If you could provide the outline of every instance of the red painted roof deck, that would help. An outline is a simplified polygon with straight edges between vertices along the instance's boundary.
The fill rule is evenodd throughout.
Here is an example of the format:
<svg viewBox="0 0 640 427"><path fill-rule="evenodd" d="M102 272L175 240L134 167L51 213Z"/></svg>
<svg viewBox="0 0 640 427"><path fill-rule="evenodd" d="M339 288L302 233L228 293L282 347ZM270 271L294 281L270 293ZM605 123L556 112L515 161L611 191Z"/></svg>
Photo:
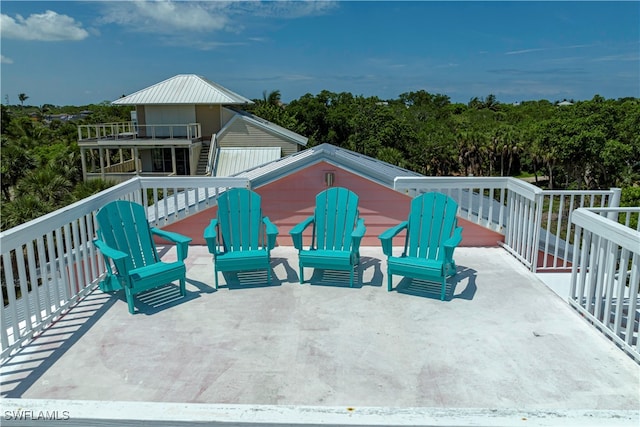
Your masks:
<svg viewBox="0 0 640 427"><path fill-rule="evenodd" d="M329 172L334 174L333 185L347 188L359 195L360 214L365 220L367 231L362 242L363 246L379 246L378 234L408 218L411 197L327 162L322 161L285 176L273 182L253 189L262 196L263 213L270 218L279 229L277 244L281 246L293 246L288 232L299 222L313 214L316 194L326 189L325 174ZM218 208L214 207L165 227L165 229L193 237L193 244L204 244L203 233L204 229L215 216ZM502 235L459 217L459 225L463 227L463 240L461 246L472 247L493 247L505 239ZM397 246L403 245L404 234L402 234L394 241ZM307 229L305 245L309 242L311 230Z"/></svg>

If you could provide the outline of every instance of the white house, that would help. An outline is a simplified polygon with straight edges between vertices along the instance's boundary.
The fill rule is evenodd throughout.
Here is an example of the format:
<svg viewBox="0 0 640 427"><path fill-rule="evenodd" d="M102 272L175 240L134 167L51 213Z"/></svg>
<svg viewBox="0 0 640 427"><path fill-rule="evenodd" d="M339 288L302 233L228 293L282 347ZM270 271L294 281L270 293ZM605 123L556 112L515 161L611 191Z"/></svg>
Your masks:
<svg viewBox="0 0 640 427"><path fill-rule="evenodd" d="M81 125L78 129L78 142L81 149L84 180L98 177L122 182L134 175L166 176L171 175L202 175L227 176L268 162L296 152L307 144L307 138L244 111L242 107L254 102L200 76L189 74L178 75L116 100L113 105L135 105L135 119L128 122Z"/></svg>

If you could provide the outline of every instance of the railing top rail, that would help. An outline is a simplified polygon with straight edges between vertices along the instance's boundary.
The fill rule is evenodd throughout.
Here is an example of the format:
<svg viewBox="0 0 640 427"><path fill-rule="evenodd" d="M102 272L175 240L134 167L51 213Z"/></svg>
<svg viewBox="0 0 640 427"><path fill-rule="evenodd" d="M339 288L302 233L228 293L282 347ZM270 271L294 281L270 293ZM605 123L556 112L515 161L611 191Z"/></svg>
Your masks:
<svg viewBox="0 0 640 427"><path fill-rule="evenodd" d="M441 188L459 188L464 187L463 182L467 182L472 183L471 187L476 188L481 188L502 187L506 186L510 177L396 177L394 180L394 189L399 190L418 188L425 186L431 186Z"/></svg>
<svg viewBox="0 0 640 427"><path fill-rule="evenodd" d="M106 122L102 123L86 124L79 124L78 127L89 127L94 128L97 126L109 126L116 125L131 124L134 122L130 121L124 121L120 122Z"/></svg>
<svg viewBox="0 0 640 427"><path fill-rule="evenodd" d="M598 235L607 237L606 239L620 246L633 252L640 252L640 232L632 229L600 215L593 211L602 211L602 209L579 208L572 212L571 217L571 222L578 226L585 228ZM617 207L611 210L616 211Z"/></svg>
<svg viewBox="0 0 640 427"><path fill-rule="evenodd" d="M532 200L539 194L541 194L543 190L534 185L513 177L396 177L394 180L394 189L399 190L413 189L424 187L449 188L460 188L466 186L472 188L505 188L516 192ZM469 184L463 184L466 180Z"/></svg>
<svg viewBox="0 0 640 427"><path fill-rule="evenodd" d="M590 190L551 190L545 189L541 191L545 195L583 195L587 196L592 195L611 195L615 193L614 189Z"/></svg>
<svg viewBox="0 0 640 427"><path fill-rule="evenodd" d="M197 126L201 124L198 122L191 122L187 123L147 123L143 124L137 123L137 127L149 127L172 126ZM122 125L133 124L133 121L125 121L123 122L110 122L106 123L86 124L79 124L78 127L86 128L105 127L110 127L116 125Z"/></svg>
<svg viewBox="0 0 640 427"><path fill-rule="evenodd" d="M536 186L520 179L509 177L507 184L507 190L514 191L530 199L530 200L534 200L536 196L543 193L543 190Z"/></svg>
<svg viewBox="0 0 640 427"><path fill-rule="evenodd" d="M148 187L161 186L169 188L188 188L203 187L207 186L211 188L216 187L241 187L250 188L251 184L249 179L245 177L201 177L179 176L171 176L171 185L167 185L167 178L161 176L159 177L139 177L142 188Z"/></svg>
<svg viewBox="0 0 640 427"><path fill-rule="evenodd" d="M640 213L640 207L593 207L591 208L587 208L589 211L594 212L602 212L607 213L611 212L612 213L625 212Z"/></svg>

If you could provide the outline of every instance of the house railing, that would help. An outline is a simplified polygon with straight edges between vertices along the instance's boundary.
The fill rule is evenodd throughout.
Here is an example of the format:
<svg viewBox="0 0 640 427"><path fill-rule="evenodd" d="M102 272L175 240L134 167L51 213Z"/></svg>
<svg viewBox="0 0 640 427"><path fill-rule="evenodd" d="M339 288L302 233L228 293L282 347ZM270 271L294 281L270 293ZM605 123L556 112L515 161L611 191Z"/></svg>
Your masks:
<svg viewBox="0 0 640 427"><path fill-rule="evenodd" d="M123 141L141 139L166 139L199 140L202 136L200 123L176 124L149 124L145 125L139 124L130 121L128 122L108 123L85 125L78 125L78 142L90 141L107 142L121 140Z"/></svg>
<svg viewBox="0 0 640 427"><path fill-rule="evenodd" d="M137 177L83 200L6 231L0 233L0 277L2 284L3 302L0 306L0 340L2 347L0 359L4 359L69 309L73 304L93 289L105 272L104 262L92 243L96 231L95 213L108 202L121 199L134 201L148 206L148 215L151 225L161 227L215 205L218 194L229 187L250 187L247 178L175 177L170 179Z"/></svg>
<svg viewBox="0 0 640 427"><path fill-rule="evenodd" d="M640 284L640 226L636 225L635 229L629 226L632 221L637 221L640 214L640 207L634 208L613 208L591 209L579 208L572 213L571 221L575 226L575 241L580 242L579 249L574 252L571 279L569 303L606 335L633 357L636 361L640 362L639 320L640 316L638 296Z"/></svg>
<svg viewBox="0 0 640 427"><path fill-rule="evenodd" d="M113 164L109 166L105 166L104 171L106 173L128 173L133 172L134 174L138 168L139 171L140 167L140 161L135 159L130 159L119 163ZM102 175L101 173L98 175Z"/></svg>
<svg viewBox="0 0 640 427"><path fill-rule="evenodd" d="M217 146L218 145L217 140L217 134L215 133L211 136L211 141L209 149L207 164L206 171L206 175L213 176L215 172L216 165L214 163L216 158Z"/></svg>
<svg viewBox="0 0 640 427"><path fill-rule="evenodd" d="M619 205L620 197L620 189L588 191L563 191L543 190L522 180L511 177L397 177L394 182L394 188L413 196L425 191L436 191L444 193L455 199L459 206L459 216L467 220L495 231L504 235L504 247L532 271L556 271L560 269L569 269L573 253L571 241L572 226L569 220L572 210L583 207L615 207Z"/></svg>

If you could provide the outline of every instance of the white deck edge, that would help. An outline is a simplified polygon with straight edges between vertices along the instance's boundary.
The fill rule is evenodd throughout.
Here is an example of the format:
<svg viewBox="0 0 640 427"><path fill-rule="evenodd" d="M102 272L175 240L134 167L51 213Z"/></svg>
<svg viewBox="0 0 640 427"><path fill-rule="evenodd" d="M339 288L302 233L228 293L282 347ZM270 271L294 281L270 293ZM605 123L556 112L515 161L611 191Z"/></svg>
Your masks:
<svg viewBox="0 0 640 427"><path fill-rule="evenodd" d="M55 424L91 426L117 425L121 426L148 425L213 425L272 426L276 425L381 426L489 426L493 427L510 426L578 426L582 427L599 426L637 426L640 419L640 410L617 411L611 410L529 410L470 408L430 408L346 407L208 404L186 403L94 401L65 400L1 399L0 403L2 410L2 425L47 425L47 421Z"/></svg>

